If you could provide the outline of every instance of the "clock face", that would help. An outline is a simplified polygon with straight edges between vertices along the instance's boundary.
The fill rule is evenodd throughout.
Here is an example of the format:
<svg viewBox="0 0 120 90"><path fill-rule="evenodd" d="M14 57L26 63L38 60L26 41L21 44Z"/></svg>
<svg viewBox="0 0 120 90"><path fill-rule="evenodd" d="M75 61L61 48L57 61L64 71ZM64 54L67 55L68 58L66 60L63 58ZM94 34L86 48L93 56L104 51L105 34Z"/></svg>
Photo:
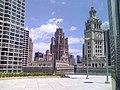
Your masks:
<svg viewBox="0 0 120 90"><path fill-rule="evenodd" d="M101 39L102 38L102 34L100 33L96 33L95 35L95 39Z"/></svg>

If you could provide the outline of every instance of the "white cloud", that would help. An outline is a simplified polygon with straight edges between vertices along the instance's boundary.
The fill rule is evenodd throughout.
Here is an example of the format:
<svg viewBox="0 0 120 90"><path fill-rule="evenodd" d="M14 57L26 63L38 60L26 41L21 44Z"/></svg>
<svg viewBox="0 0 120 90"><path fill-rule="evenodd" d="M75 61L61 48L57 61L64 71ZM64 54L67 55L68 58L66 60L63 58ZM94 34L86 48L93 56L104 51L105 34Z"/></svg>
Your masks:
<svg viewBox="0 0 120 90"><path fill-rule="evenodd" d="M40 43L36 43L32 46L35 46L33 48L33 52L35 52L39 51L43 53L46 53L44 52L50 48L50 43L38 42ZM44 47L44 48L43 49L43 47Z"/></svg>
<svg viewBox="0 0 120 90"><path fill-rule="evenodd" d="M61 23L62 21L63 23L63 19L59 18L60 19L54 18L50 19L49 19L48 23L54 24L57 25Z"/></svg>
<svg viewBox="0 0 120 90"><path fill-rule="evenodd" d="M109 27L109 21L106 21L102 23L102 28L104 28L108 29Z"/></svg>
<svg viewBox="0 0 120 90"><path fill-rule="evenodd" d="M54 19L49 19L49 21L45 24L44 24L37 28L31 28L29 29L28 27L24 28L30 31L30 37L32 38L33 42L36 42L38 40L44 40L50 38L56 30L56 28L59 28L58 24L59 24L64 20L60 18L56 19L58 18L52 18Z"/></svg>
<svg viewBox="0 0 120 90"><path fill-rule="evenodd" d="M77 29L77 27L73 26L71 26L70 31L76 31Z"/></svg>
<svg viewBox="0 0 120 90"><path fill-rule="evenodd" d="M81 39L77 37L69 37L68 40L68 44L72 44L83 43L83 39Z"/></svg>

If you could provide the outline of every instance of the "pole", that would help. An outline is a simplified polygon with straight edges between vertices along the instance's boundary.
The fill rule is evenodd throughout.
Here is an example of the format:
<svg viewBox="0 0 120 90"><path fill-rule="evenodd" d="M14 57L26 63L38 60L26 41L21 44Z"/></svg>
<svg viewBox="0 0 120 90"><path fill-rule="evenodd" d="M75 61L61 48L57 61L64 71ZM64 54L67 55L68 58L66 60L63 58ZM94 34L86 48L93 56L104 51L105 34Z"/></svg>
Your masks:
<svg viewBox="0 0 120 90"><path fill-rule="evenodd" d="M105 38L106 48L106 79L105 83L110 83L108 80L108 45L107 38L107 34L105 34ZM107 32L108 31L104 32L107 33Z"/></svg>
<svg viewBox="0 0 120 90"><path fill-rule="evenodd" d="M87 60L87 75L86 79L90 79L88 77L88 58Z"/></svg>
<svg viewBox="0 0 120 90"><path fill-rule="evenodd" d="M57 74L56 73L56 62L54 52L52 56L53 56L53 75Z"/></svg>
<svg viewBox="0 0 120 90"><path fill-rule="evenodd" d="M88 57L87 59L87 75L86 79L90 79L88 77ZM87 43L89 42L86 42L86 52L88 56L88 44ZM87 40L89 40L88 37Z"/></svg>

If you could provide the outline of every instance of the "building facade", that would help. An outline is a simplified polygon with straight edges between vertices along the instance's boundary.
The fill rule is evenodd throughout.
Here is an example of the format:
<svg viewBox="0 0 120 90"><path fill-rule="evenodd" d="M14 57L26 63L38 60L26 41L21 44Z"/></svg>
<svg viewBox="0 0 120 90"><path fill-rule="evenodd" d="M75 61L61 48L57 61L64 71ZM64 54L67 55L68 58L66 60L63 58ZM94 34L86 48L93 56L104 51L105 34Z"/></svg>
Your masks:
<svg viewBox="0 0 120 90"><path fill-rule="evenodd" d="M35 52L34 61L40 61L44 60L44 53L39 52Z"/></svg>
<svg viewBox="0 0 120 90"><path fill-rule="evenodd" d="M25 30L24 31L24 38L23 49L23 53L22 66L27 66L28 64L28 59L29 53L28 48L29 50L28 43L29 35L29 31Z"/></svg>
<svg viewBox="0 0 120 90"><path fill-rule="evenodd" d="M32 61L30 66L37 67L52 67L53 65L53 57L49 50L48 49L45 53L45 56L43 53L37 52L35 54L35 59L37 60Z"/></svg>
<svg viewBox="0 0 120 90"><path fill-rule="evenodd" d="M78 55L76 56L77 64L82 63L82 60L81 62L82 58L80 55Z"/></svg>
<svg viewBox="0 0 120 90"><path fill-rule="evenodd" d="M111 56L112 72L112 86L113 84L112 90L120 90L120 0L108 0L108 10L109 16L110 36L110 53L111 51L110 55L111 53L110 57Z"/></svg>
<svg viewBox="0 0 120 90"><path fill-rule="evenodd" d="M104 30L104 47L105 51L104 49L105 53L105 56L107 56L108 62L108 66L112 66L111 65L110 52L110 36L109 29L105 29L107 30ZM107 46L106 47L106 45L107 45ZM106 50L107 50L107 51L106 52Z"/></svg>
<svg viewBox="0 0 120 90"><path fill-rule="evenodd" d="M88 17L87 22L85 22L84 38L84 57L83 55L84 59L84 63L86 63L83 65L87 65L87 59L88 61L88 65L94 68L101 68L105 67L105 64L106 60L105 62L104 47L104 31L105 30L101 29L101 25L102 23L100 19L99 21L99 17L98 19L96 15L96 11L93 6L92 8L91 6L91 10L89 12L89 19Z"/></svg>
<svg viewBox="0 0 120 90"><path fill-rule="evenodd" d="M55 33L55 37L52 37L50 47L50 52L53 56L54 54L54 59L57 61L55 62L59 62L56 64L60 63L64 63L62 64L67 63L68 65L69 61L68 58L69 52L68 39L69 38L65 38L63 30L64 29L58 28Z"/></svg>
<svg viewBox="0 0 120 90"><path fill-rule="evenodd" d="M69 64L73 66L77 64L76 63L75 60L74 55L70 54L69 57Z"/></svg>
<svg viewBox="0 0 120 90"><path fill-rule="evenodd" d="M29 38L28 41L28 54L29 52L28 57L28 66L31 66L31 64L33 60L33 43L31 38Z"/></svg>
<svg viewBox="0 0 120 90"><path fill-rule="evenodd" d="M25 9L25 0L0 0L0 72L20 72L22 71L22 67L23 51L24 35L24 25Z"/></svg>

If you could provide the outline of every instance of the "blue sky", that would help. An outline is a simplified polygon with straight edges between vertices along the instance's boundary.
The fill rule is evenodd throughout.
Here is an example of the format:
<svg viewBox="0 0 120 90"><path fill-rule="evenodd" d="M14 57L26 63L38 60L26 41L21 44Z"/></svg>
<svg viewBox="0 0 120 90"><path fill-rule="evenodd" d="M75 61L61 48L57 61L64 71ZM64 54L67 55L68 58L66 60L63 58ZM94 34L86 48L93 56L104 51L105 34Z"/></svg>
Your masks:
<svg viewBox="0 0 120 90"><path fill-rule="evenodd" d="M87 19L89 16L89 12L91 5L91 0L26 0L26 9L25 24L25 28L30 31L30 36L33 40L34 44L34 52L39 51L44 53L48 48L49 50L49 46L51 39L51 37L54 36L54 31L55 33L56 28L61 27L64 29L65 35L65 36L69 38L69 50L71 54L77 55L82 55L82 49L84 29L85 25L84 24ZM93 0L93 5L95 8L97 12L97 17L103 22L103 26L107 25L108 23L108 17L107 4L107 0Z"/></svg>

